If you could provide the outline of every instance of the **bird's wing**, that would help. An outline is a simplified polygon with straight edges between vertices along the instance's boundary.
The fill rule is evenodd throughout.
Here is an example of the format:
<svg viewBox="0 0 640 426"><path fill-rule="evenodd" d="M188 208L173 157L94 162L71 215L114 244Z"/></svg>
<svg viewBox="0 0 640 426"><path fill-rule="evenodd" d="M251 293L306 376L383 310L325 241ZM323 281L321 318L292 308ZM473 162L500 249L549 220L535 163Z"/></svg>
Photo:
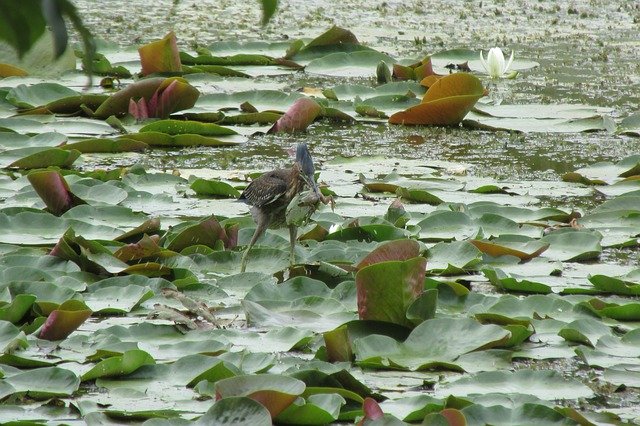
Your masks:
<svg viewBox="0 0 640 426"><path fill-rule="evenodd" d="M287 192L288 179L289 181L292 173L288 170L279 169L281 170L275 170L265 173L249 184L241 195L240 200L244 201L251 206L262 207L274 202L283 196Z"/></svg>

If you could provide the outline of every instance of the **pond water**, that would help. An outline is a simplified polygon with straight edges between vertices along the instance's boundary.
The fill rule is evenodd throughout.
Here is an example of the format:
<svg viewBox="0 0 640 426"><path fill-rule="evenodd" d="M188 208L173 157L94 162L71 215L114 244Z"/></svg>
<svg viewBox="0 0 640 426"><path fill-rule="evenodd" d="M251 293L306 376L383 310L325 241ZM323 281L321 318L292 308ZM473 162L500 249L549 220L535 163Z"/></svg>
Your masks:
<svg viewBox="0 0 640 426"><path fill-rule="evenodd" d="M36 419L40 410L52 419L101 422L167 415L192 419L209 410L219 377L268 371L287 384L291 373L310 368L311 375L347 369L352 388L361 391L363 384L391 399L383 403L384 411L401 417L426 406L425 398L482 393L471 397L477 410L496 405L521 407L508 412L523 424L549 418L549 424L574 424L553 410L557 406L591 412L593 423L618 424L614 414L632 422L640 419L638 344L640 333L638 222L640 199L637 180L595 187L563 180L571 172L586 167L576 179L622 181L621 175L640 175L640 158L621 165L593 166L602 161L616 162L640 151L640 138L605 130L578 132L479 130L470 128L390 125L385 121L362 120L350 125L321 119L299 134L250 134L246 143L222 147L153 148L141 153L86 153L72 168L87 173L99 168L113 172L111 179L49 173L20 178L20 171L7 171L0 182L4 233L0 233L0 264L16 266L0 272L7 304L18 290L26 311L47 297L44 308L52 310L73 297L72 318L87 314L57 343L49 343L2 320L7 347L20 346L15 359L4 356L11 407L0 411L0 420ZM270 24L262 28L259 2L218 1L76 0L79 12L95 36L111 44L106 50L131 62L137 47L175 31L180 48L189 51L218 42L311 40L334 25L351 30L363 44L396 58L418 60L442 50L502 48L518 60L538 62L512 79L492 80L478 72L496 105L528 105L526 115L537 111L532 105L582 104L603 123L613 126L640 108L640 3L632 1L368 1L281 1ZM396 339L391 344L365 324L352 348L358 362L322 363L323 333L357 318L356 265L382 241L400 242L416 267L428 258L416 281L440 292L424 292L417 311L437 305L437 313L413 312L417 325L406 340L406 308L388 333ZM287 230L267 232L249 258L249 274L238 273L241 250L251 238L253 227L245 205L234 201L250 173L291 163L287 149L303 141L309 145L322 181L336 194L335 212L325 205L299 235L310 237L295 247L299 266L289 269ZM375 78L334 76L290 71L246 79L192 78L205 95L269 88L293 94L347 84L376 85ZM49 128L76 135L76 126L103 126L90 135L115 132L103 122L41 115L36 122L13 116L1 122L31 135ZM326 401L319 393L316 404L351 421L362 405L359 392L345 407L334 389ZM54 383L23 401L20 391L34 384L21 377L25 364ZM219 178L232 192L210 197L194 189L194 177ZM68 205L55 215L43 210L58 201L51 192L73 200L66 185L90 205ZM13 167L12 142L38 143L37 138L11 134L1 153L6 168ZM39 404L49 392L64 398L63 409ZM392 282L387 264L364 277L377 285L377 274ZM127 351L132 368L123 379L124 363L117 355ZM51 149L65 136L49 134L42 138ZM391 211L398 190L407 211ZM201 306L215 308L213 320L202 317ZM7 118L15 112L14 104L2 103ZM60 240L57 249L59 259L44 255ZM533 413L522 413L528 398L532 398ZM506 421L493 411L486 422ZM130 120L125 123L134 134L141 126ZM586 117L565 112L578 124ZM214 353L228 365L213 365Z"/></svg>
<svg viewBox="0 0 640 426"><path fill-rule="evenodd" d="M363 42L376 49L396 56L418 59L441 50L459 48L483 49L498 46L520 58L539 62L541 66L524 72L515 80L504 80L499 83L503 103L578 103L613 108L613 116L625 116L637 110L640 103L640 65L637 54L640 42L636 34L640 28L640 6L637 2L619 1L560 2L554 1L351 1L282 1L271 23L265 29L260 26L260 9L258 5L233 1L203 1L157 2L112 0L107 8L86 0L76 2L90 27L97 36L127 47L160 38L171 28L177 33L179 44L184 47L205 46L217 41L286 40L315 37L333 24L349 29ZM515 136L505 132L492 133L424 127L412 128L366 125L351 126L336 130L318 125L302 136L321 159L338 155L380 154L403 158L441 159L472 164L471 173L503 179L556 180L561 174L598 161L619 159L639 150L640 139L603 133L560 135L537 133ZM175 166L210 167L232 163L237 167L270 167L286 158L283 152L272 148L298 142L300 137L267 136L254 138L239 150L196 150L197 154L174 158ZM257 83L281 83L292 92L310 84L328 88L341 83L343 79L292 76L258 79ZM159 158L149 158L149 166L158 166Z"/></svg>

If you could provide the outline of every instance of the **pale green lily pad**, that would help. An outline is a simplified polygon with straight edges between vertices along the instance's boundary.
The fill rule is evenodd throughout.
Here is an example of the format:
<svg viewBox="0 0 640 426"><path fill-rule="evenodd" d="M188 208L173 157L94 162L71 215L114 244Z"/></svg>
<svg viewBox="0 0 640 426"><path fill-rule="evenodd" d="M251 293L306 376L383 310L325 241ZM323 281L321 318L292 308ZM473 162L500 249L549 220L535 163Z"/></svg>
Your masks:
<svg viewBox="0 0 640 426"><path fill-rule="evenodd" d="M528 424L533 424L541 426L565 426L574 425L575 422L552 408L541 404L525 403L523 405L511 408L500 405L488 406L483 406L478 404L474 404L464 408L462 412L470 425L478 424L505 425L503 426L519 424L521 425Z"/></svg>
<svg viewBox="0 0 640 426"><path fill-rule="evenodd" d="M584 318L582 319L573 321L561 329L558 334L566 340L570 342L573 342L594 347L598 341L603 336L612 336L612 329L601 322L591 318Z"/></svg>
<svg viewBox="0 0 640 426"><path fill-rule="evenodd" d="M269 90L253 91L237 92L230 94L223 94L219 93L201 96L196 103L193 109L183 112L198 112L200 109L208 111L215 110L240 109L241 104L246 103L250 104L259 111L263 111L267 110L285 112L295 101L304 96L297 93L289 94L281 91Z"/></svg>
<svg viewBox="0 0 640 426"><path fill-rule="evenodd" d="M481 262L481 252L467 241L459 241L448 243L442 242L435 245L427 251L427 271L440 275L447 275L460 274L470 270L474 270Z"/></svg>
<svg viewBox="0 0 640 426"><path fill-rule="evenodd" d="M480 229L479 225L466 214L462 212L458 212L442 210L436 210L420 221L418 225L420 228L420 239L428 241L437 241L464 240L476 237Z"/></svg>
<svg viewBox="0 0 640 426"><path fill-rule="evenodd" d="M271 416L268 410L261 404L248 397L228 397L217 401L207 412L195 422L197 426L217 425L221 426L228 425L239 425L239 421L245 421L249 424L260 425L264 425L271 424ZM228 413L234 413L233 418Z"/></svg>
<svg viewBox="0 0 640 426"><path fill-rule="evenodd" d="M27 393L31 398L38 399L46 399L54 397L62 397L71 395L79 388L80 380L75 374L68 370L57 367L45 367L23 372L9 376L5 380L7 384L13 387L13 393L22 394Z"/></svg>
<svg viewBox="0 0 640 426"><path fill-rule="evenodd" d="M451 394L462 396L494 392L503 393L532 395L544 400L590 398L595 394L591 389L577 380L564 378L562 374L551 370L520 370L513 372L483 372L471 377L465 377L438 388L436 395L445 396Z"/></svg>
<svg viewBox="0 0 640 426"><path fill-rule="evenodd" d="M24 109L45 105L53 101L68 97L80 95L79 93L65 86L55 83L40 83L28 86L26 85L20 85L10 90L6 97L8 101L19 108Z"/></svg>
<svg viewBox="0 0 640 426"><path fill-rule="evenodd" d="M631 136L640 136L640 113L634 113L624 118L621 122L618 128L618 133L619 133Z"/></svg>
<svg viewBox="0 0 640 426"><path fill-rule="evenodd" d="M120 314L129 312L146 300L153 296L153 292L149 287L145 287L134 285L129 285L125 287L115 286L104 287L84 294L84 299L90 309L99 314Z"/></svg>
<svg viewBox="0 0 640 426"><path fill-rule="evenodd" d="M475 350L479 350L501 345L509 338L510 333L501 327L490 325L482 325L474 320L470 319L439 318L425 321L413 330L403 344L389 337L374 335L359 339L354 342L354 349L357 364L371 368L388 368L414 370L433 369L431 368L460 370L455 361L462 355Z"/></svg>
<svg viewBox="0 0 640 426"><path fill-rule="evenodd" d="M544 243L548 243L549 247L542 255L547 258L554 260L567 261L582 261L597 258L600 254L602 250L600 243L602 236L598 233L587 231L568 229L570 230L558 230L542 238L540 241Z"/></svg>
<svg viewBox="0 0 640 426"><path fill-rule="evenodd" d="M389 56L379 52L366 50L347 53L341 52L332 54L313 60L306 66L305 71L311 74L317 74L330 76L353 77L375 77L376 66L382 61L390 65L396 61Z"/></svg>
<svg viewBox="0 0 640 426"><path fill-rule="evenodd" d="M565 320L582 316L573 312L574 305L561 297L553 295L534 295L519 299L510 295L506 295L501 297L496 303L488 307L477 305L469 308L470 313L474 314L476 318L484 322L492 322L500 324L517 324L528 325L533 318L540 317L544 318L547 317Z"/></svg>
<svg viewBox="0 0 640 426"><path fill-rule="evenodd" d="M534 293L547 294L552 292L551 287L547 284L520 277L511 276L505 273L501 269L495 268L493 269L483 269L483 273L493 285L503 290L519 293Z"/></svg>

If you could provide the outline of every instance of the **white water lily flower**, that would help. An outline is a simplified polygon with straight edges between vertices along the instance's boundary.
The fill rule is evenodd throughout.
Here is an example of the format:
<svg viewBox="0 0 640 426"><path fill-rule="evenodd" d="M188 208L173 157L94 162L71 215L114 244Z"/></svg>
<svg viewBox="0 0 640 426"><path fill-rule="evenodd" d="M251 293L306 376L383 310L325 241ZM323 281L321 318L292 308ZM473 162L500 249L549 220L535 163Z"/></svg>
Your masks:
<svg viewBox="0 0 640 426"><path fill-rule="evenodd" d="M507 72L513 61L514 56L514 52L512 51L509 61L505 64L505 59L502 51L499 47L494 47L489 50L486 61L483 55L482 51L480 51L480 59L485 69L491 78L501 78Z"/></svg>

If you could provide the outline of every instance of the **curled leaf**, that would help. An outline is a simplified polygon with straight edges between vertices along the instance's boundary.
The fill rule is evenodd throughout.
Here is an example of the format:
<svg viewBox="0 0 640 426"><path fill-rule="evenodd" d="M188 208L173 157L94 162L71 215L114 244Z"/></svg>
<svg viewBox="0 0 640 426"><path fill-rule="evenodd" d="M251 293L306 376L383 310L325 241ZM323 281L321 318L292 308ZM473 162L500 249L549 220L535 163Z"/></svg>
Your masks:
<svg viewBox="0 0 640 426"><path fill-rule="evenodd" d="M421 125L455 125L461 122L475 104L484 94L484 89L479 79L471 74L463 73L457 73L443 77L432 84L425 94L421 103L405 110L393 114L389 119L389 123L396 124Z"/></svg>
<svg viewBox="0 0 640 426"><path fill-rule="evenodd" d="M309 98L300 98L294 102L294 103L280 119L269 129L268 133L288 132L293 133L300 131L304 131L316 118L322 112L322 107L315 101Z"/></svg>
<svg viewBox="0 0 640 426"><path fill-rule="evenodd" d="M171 31L165 37L161 39L142 46L138 49L140 56L142 68L142 74L146 76L152 73L167 72L178 72L182 69L175 32Z"/></svg>

